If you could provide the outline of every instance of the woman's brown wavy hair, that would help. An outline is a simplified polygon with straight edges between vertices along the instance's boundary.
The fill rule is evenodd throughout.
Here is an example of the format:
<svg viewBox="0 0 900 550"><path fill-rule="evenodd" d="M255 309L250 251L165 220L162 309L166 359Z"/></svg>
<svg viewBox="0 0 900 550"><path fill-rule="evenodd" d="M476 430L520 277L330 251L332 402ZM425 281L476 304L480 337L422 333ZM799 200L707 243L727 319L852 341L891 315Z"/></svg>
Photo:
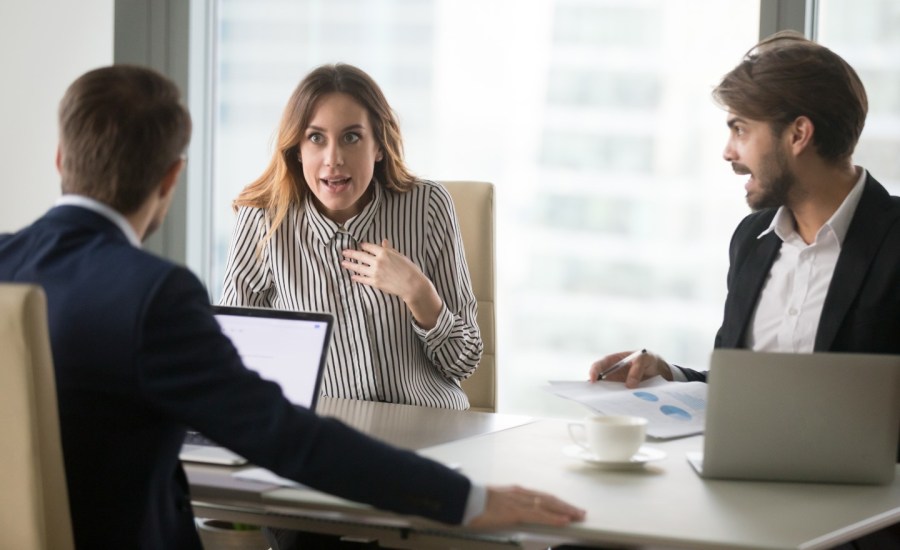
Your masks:
<svg viewBox="0 0 900 550"><path fill-rule="evenodd" d="M269 228L264 242L268 241L286 216L291 204L301 205L309 189L303 175L302 164L298 159L299 145L317 103L323 96L333 93L346 93L366 109L379 147L383 152L383 159L374 165L374 179L387 189L399 192L409 191L417 181L404 164L402 139L397 118L376 82L365 72L351 65L338 63L320 66L307 75L293 92L285 108L279 126L273 155L263 174L242 190L232 205L236 211L241 205L266 209Z"/></svg>

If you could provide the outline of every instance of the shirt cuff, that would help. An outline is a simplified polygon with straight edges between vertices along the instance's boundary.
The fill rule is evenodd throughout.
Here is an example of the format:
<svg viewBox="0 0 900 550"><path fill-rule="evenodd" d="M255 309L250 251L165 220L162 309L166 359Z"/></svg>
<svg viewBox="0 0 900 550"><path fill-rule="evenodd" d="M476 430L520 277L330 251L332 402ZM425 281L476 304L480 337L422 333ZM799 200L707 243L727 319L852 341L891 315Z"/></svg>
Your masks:
<svg viewBox="0 0 900 550"><path fill-rule="evenodd" d="M415 332L422 339L426 346L430 345L432 346L449 338L451 332L454 324L454 318L445 304L442 304L435 326L429 330L424 329L413 320L412 324Z"/></svg>
<svg viewBox="0 0 900 550"><path fill-rule="evenodd" d="M688 380L681 368L676 365L670 364L670 369L672 376L673 381L678 382L687 382Z"/></svg>
<svg viewBox="0 0 900 550"><path fill-rule="evenodd" d="M473 519L483 514L485 510L486 504L487 491L485 486L475 484L471 482L468 498L464 512L462 524L467 524Z"/></svg>

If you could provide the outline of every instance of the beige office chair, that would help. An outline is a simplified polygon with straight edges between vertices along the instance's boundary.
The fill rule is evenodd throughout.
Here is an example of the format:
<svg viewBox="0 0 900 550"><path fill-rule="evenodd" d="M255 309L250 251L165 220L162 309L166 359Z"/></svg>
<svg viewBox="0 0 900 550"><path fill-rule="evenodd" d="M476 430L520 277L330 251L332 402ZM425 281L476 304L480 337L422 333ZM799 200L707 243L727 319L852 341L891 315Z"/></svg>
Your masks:
<svg viewBox="0 0 900 550"><path fill-rule="evenodd" d="M469 399L471 410L495 412L497 396L496 377L495 289L494 268L494 202L493 185L489 183L460 181L456 182L440 182L451 194L459 221L465 254L471 277L473 289L478 305L477 320L484 343L484 351L480 365L472 376L461 383Z"/></svg>
<svg viewBox="0 0 900 550"><path fill-rule="evenodd" d="M48 335L46 301L43 291L38 286L18 284L0 284L0 548L66 550L74 548L58 420L55 379Z"/></svg>

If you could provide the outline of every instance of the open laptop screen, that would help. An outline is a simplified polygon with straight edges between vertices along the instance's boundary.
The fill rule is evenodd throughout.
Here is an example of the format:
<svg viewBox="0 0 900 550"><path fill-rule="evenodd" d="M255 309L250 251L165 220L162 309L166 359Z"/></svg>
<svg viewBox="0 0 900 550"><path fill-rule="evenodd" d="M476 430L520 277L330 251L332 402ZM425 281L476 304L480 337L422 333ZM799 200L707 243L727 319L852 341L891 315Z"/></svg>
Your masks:
<svg viewBox="0 0 900 550"><path fill-rule="evenodd" d="M325 368L333 323L333 318L330 314L287 311L266 309L213 306L213 312L224 334L229 337L242 359L245 366L258 372L262 378L278 383L287 399L295 405L314 410L318 397L322 376ZM179 457L186 461L234 465L246 463L246 459L213 442L197 432L188 430Z"/></svg>
<svg viewBox="0 0 900 550"><path fill-rule="evenodd" d="M331 314L217 306L213 306L214 314L224 333L236 347L245 365L249 368L256 371L264 378L278 383L288 400L297 405L314 410L319 393L319 387L327 358L333 320Z"/></svg>

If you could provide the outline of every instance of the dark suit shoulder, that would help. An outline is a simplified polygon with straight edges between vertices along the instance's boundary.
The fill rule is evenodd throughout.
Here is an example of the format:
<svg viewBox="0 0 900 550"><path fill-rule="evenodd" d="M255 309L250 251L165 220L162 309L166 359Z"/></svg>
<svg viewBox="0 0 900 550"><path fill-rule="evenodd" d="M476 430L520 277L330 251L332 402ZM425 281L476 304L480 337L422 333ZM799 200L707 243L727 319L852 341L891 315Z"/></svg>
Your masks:
<svg viewBox="0 0 900 550"><path fill-rule="evenodd" d="M734 231L732 241L732 246L737 241L743 241L749 238L755 239L764 231L769 227L777 212L777 208L769 208L750 213L742 219Z"/></svg>
<svg viewBox="0 0 900 550"><path fill-rule="evenodd" d="M881 223L885 223L889 226L895 226L900 220L900 197L891 195L876 179L869 174L865 183L865 187L856 213L862 212L863 216L876 217Z"/></svg>

